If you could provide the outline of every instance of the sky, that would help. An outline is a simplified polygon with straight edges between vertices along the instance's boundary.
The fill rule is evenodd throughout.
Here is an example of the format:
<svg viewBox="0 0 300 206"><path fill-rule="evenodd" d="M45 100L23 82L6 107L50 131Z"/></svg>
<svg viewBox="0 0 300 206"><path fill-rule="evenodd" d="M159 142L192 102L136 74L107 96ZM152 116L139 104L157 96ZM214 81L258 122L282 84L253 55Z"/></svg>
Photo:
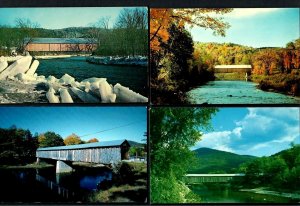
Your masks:
<svg viewBox="0 0 300 206"><path fill-rule="evenodd" d="M270 107L268 108L221 108L217 114L212 119L213 131L207 131L203 133L202 140L197 143L192 149L196 149L201 147L205 147L225 151L232 152L237 154L259 156L269 156L290 147L290 143L293 142L300 145L300 108L280 107L276 108Z"/></svg>
<svg viewBox="0 0 300 206"><path fill-rule="evenodd" d="M223 15L225 22L229 23L231 27L226 32L226 37L214 36L212 30L195 27L188 29L190 31L194 41L205 42L229 43L234 43L257 48L260 47L285 47L287 43L300 37L300 25L299 8L241 8L239 9L235 9L230 13Z"/></svg>
<svg viewBox="0 0 300 206"><path fill-rule="evenodd" d="M112 27L118 16L120 11L124 8L118 7L70 7L63 8L0 8L0 25L15 25L16 18L29 19L33 22L37 22L42 28L51 29L59 29L69 27L82 27L89 26L94 23L100 18L110 16L110 27Z"/></svg>
<svg viewBox="0 0 300 206"><path fill-rule="evenodd" d="M40 134L48 131L52 131L60 135L64 138L73 133L83 137L81 139L86 141L95 137L100 141L104 141L124 139L136 141L141 143L145 137L143 136L147 129L146 107L32 107L26 106L28 107L0 107L0 128L8 128L14 125L18 128L29 129L34 136L36 132ZM103 130L109 130L97 134L93 134ZM83 136L89 134L92 135Z"/></svg>

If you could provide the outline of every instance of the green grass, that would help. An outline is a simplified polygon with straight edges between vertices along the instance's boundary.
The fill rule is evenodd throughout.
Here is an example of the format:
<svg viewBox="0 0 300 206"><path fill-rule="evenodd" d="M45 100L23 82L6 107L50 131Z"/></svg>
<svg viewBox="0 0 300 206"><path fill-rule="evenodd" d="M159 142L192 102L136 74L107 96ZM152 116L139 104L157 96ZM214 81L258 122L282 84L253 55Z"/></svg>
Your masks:
<svg viewBox="0 0 300 206"><path fill-rule="evenodd" d="M0 167L3 169L38 169L50 167L54 167L54 165L45 163L43 162L39 163L34 163L23 165L1 165Z"/></svg>

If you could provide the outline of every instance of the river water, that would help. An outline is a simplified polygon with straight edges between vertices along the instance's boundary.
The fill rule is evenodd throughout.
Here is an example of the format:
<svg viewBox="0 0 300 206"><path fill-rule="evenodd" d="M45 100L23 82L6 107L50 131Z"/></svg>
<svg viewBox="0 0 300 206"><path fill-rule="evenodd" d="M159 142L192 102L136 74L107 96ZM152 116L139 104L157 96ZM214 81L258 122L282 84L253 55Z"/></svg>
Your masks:
<svg viewBox="0 0 300 206"><path fill-rule="evenodd" d="M218 187L211 185L191 185L190 188L193 192L199 195L201 199L201 203L270 203L298 203L300 200L287 198L278 196L261 194L258 194L250 192L244 192L232 189L228 187Z"/></svg>
<svg viewBox="0 0 300 206"><path fill-rule="evenodd" d="M73 173L55 174L55 167L50 168L38 169L0 169L0 182L1 180L0 189L0 203L34 203L39 202L43 203L76 202L88 202L88 195L97 189L97 184L104 180L112 180L112 174L110 170L101 168L77 168Z"/></svg>
<svg viewBox="0 0 300 206"><path fill-rule="evenodd" d="M266 92L256 88L257 84L252 82L240 81L211 81L206 84L193 89L187 93L187 97L189 102L195 104L201 104L205 103L212 104L300 104L300 98L296 98L291 96L273 92Z"/></svg>
<svg viewBox="0 0 300 206"><path fill-rule="evenodd" d="M104 65L98 65L89 63L85 61L85 57L71 57L67 58L45 59L39 59L40 64L37 71L37 75L43 75L47 77L50 75L60 78L65 74L69 74L77 80L75 81L81 81L84 79L94 77L103 78L107 78L108 83L113 84L119 83L124 86L128 87L132 90L141 94L145 96L148 92L147 85L147 68L143 67L133 66L126 66Z"/></svg>

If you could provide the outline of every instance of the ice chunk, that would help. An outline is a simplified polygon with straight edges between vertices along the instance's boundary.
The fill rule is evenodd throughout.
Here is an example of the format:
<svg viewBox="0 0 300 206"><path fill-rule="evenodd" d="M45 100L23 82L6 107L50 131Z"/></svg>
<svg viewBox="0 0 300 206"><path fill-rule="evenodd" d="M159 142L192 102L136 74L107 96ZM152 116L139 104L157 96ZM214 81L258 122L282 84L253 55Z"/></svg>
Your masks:
<svg viewBox="0 0 300 206"><path fill-rule="evenodd" d="M30 69L25 73L28 75L34 75L34 74L36 71L39 65L39 61L38 60L34 60L30 67Z"/></svg>
<svg viewBox="0 0 300 206"><path fill-rule="evenodd" d="M46 80L48 81L46 82L53 83L58 82L58 79L53 76L49 75L51 76L48 76Z"/></svg>
<svg viewBox="0 0 300 206"><path fill-rule="evenodd" d="M31 63L32 58L31 56L27 56L20 59L19 59L12 64L6 69L1 73L0 74L0 79L4 79L9 76L14 76L18 74L19 73L24 73L28 70Z"/></svg>
<svg viewBox="0 0 300 206"><path fill-rule="evenodd" d="M116 98L116 96L113 92L113 88L109 85L107 81L103 81L99 82L99 90L101 98L101 102L104 103L111 103L115 102Z"/></svg>
<svg viewBox="0 0 300 206"><path fill-rule="evenodd" d="M92 84L93 83L97 83L102 81L106 81L108 79L104 78L100 78L92 77L93 78L89 78L81 81L81 83L85 83L88 82Z"/></svg>
<svg viewBox="0 0 300 206"><path fill-rule="evenodd" d="M145 97L141 95L140 94L133 91L128 88L123 86L118 83L114 86L114 93L116 93L117 97L117 102L148 102L148 98Z"/></svg>
<svg viewBox="0 0 300 206"><path fill-rule="evenodd" d="M8 65L7 61L3 61L5 60L1 61L0 62L0 73L8 67Z"/></svg>
<svg viewBox="0 0 300 206"><path fill-rule="evenodd" d="M48 98L49 103L60 103L59 98L55 95L55 91L51 86L46 94L47 100Z"/></svg>
<svg viewBox="0 0 300 206"><path fill-rule="evenodd" d="M90 94L83 91L77 88L73 87L72 86L71 91L79 97L83 102L88 103L98 103L99 101L98 99Z"/></svg>
<svg viewBox="0 0 300 206"><path fill-rule="evenodd" d="M36 79L38 82L45 82L46 80L45 76L41 75L42 76L37 76Z"/></svg>
<svg viewBox="0 0 300 206"><path fill-rule="evenodd" d="M72 97L70 95L68 91L68 89L64 88L63 88L59 90L61 99L62 104L63 103L73 103Z"/></svg>
<svg viewBox="0 0 300 206"><path fill-rule="evenodd" d="M71 84L75 83L75 78L74 78L71 76L67 74L65 74L60 78L59 83L66 84Z"/></svg>
<svg viewBox="0 0 300 206"><path fill-rule="evenodd" d="M37 79L32 75L28 75L24 73L20 73L16 75L16 78L20 81L25 82L30 81L34 81Z"/></svg>
<svg viewBox="0 0 300 206"><path fill-rule="evenodd" d="M86 82L85 86L85 90L83 91L88 92L89 92L91 88L90 86L91 86L90 82Z"/></svg>

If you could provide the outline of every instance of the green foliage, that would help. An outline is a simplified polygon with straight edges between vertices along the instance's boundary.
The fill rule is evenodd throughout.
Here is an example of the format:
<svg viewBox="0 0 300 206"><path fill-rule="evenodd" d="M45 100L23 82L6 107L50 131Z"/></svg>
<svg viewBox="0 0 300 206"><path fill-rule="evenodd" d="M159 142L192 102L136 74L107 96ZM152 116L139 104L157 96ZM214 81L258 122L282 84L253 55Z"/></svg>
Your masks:
<svg viewBox="0 0 300 206"><path fill-rule="evenodd" d="M38 139L39 147L46 147L61 146L65 146L63 138L60 135L53 132L47 131L49 132L44 133L39 135Z"/></svg>
<svg viewBox="0 0 300 206"><path fill-rule="evenodd" d="M191 145L192 146L201 139L201 129L209 129L211 116L218 110L214 108L152 108L150 112L150 132L151 136L150 140L151 178L151 201L154 203L169 203L190 202L187 199L189 192L188 188L180 181L196 160L195 153L190 150Z"/></svg>
<svg viewBox="0 0 300 206"><path fill-rule="evenodd" d="M257 157L246 155L238 155L233 153L221 151L216 150L207 148L200 148L194 151L196 153L198 160L198 164L194 165L196 166L190 170L189 173L215 173L213 174L220 173L235 173L240 166L242 164L250 161L256 158Z"/></svg>
<svg viewBox="0 0 300 206"><path fill-rule="evenodd" d="M37 146L37 137L33 137L30 131L29 130L19 129L15 127L12 127L8 129L0 129L0 164L14 164L25 163L31 160L35 157L35 153Z"/></svg>
<svg viewBox="0 0 300 206"><path fill-rule="evenodd" d="M276 154L269 157L264 157L255 159L255 160L243 165L243 170L246 174L244 184L252 186L271 186L278 189L297 189L300 183L299 170L300 172L300 145L293 145L292 148L282 151Z"/></svg>

